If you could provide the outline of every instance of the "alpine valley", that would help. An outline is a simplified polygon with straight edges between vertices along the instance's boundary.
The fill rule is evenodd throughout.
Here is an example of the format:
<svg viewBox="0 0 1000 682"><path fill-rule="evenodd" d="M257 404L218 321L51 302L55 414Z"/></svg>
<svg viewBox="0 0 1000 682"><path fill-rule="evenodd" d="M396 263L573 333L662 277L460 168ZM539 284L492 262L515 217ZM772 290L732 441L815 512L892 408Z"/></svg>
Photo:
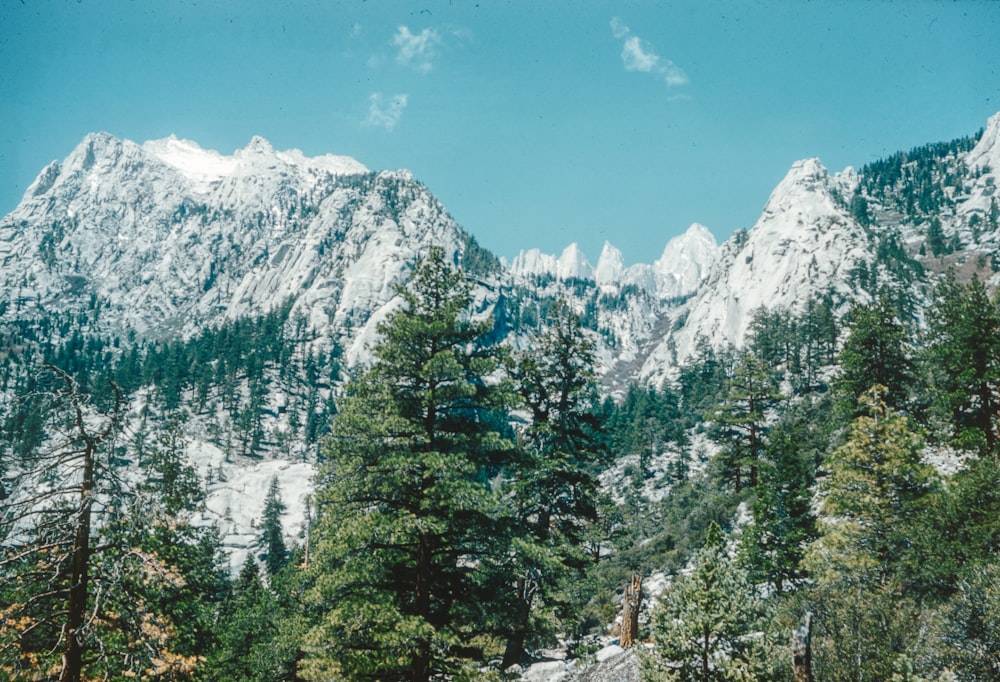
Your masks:
<svg viewBox="0 0 1000 682"><path fill-rule="evenodd" d="M25 501L54 483L54 469L39 468L33 456L62 442L40 406L65 383L90 398L78 424L96 429L117 388L125 408L113 451L122 488L170 476L155 455L172 447L193 470L202 501L189 515L196 528L216 528L232 576L260 549L261 522L279 490L283 541L289 548L307 545L318 461L346 382L372 364L380 326L405 305L401 292L421 258L438 249L471 283L470 321L489 321L488 342L517 352L530 351L537 335L564 300L595 347L596 373L606 415L625 408L640 391L676 390L691 405L691 371L771 333L773 365L786 372L778 388L787 399L829 384L848 333L849 314L858 304L890 303L905 326L924 330L933 312L933 294L943 281L982 281L991 292L1000 284L1000 113L967 137L900 152L861 168L831 173L817 158L796 161L773 191L756 223L718 243L709 229L697 223L667 243L656 261L626 266L621 252L608 242L593 265L574 243L557 255L526 249L509 263L484 248L409 171L372 171L353 158L275 150L261 137L227 156L174 137L139 144L103 133L90 134L63 160L44 168L0 227L0 501ZM690 477L708 468L721 445L701 423L685 425L685 437L646 444L619 441L599 480L622 506L641 504L622 492L639 475L638 496L648 504L669 497L682 458ZM949 449L940 449L941 467L955 466ZM0 530L16 537L17 520Z"/></svg>

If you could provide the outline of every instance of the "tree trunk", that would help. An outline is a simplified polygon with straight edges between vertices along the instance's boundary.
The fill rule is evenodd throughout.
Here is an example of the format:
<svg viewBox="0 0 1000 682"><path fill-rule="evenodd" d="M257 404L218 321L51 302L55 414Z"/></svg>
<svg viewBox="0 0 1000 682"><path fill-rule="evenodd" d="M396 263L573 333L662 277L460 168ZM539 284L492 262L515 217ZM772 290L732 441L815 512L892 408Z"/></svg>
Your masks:
<svg viewBox="0 0 1000 682"><path fill-rule="evenodd" d="M416 571L414 589L414 603L416 614L426 622L430 621L430 569L431 553L428 539L425 534L421 534L418 540L416 563ZM411 682L428 682L430 675L430 652L431 642L422 639L414 643L414 653L411 662Z"/></svg>
<svg viewBox="0 0 1000 682"><path fill-rule="evenodd" d="M794 682L813 682L813 678L811 666L811 614L807 611L799 626L793 630L791 647L792 651L792 665Z"/></svg>
<svg viewBox="0 0 1000 682"><path fill-rule="evenodd" d="M83 446L74 453L82 458L82 470L80 504L76 525L72 556L62 667L59 674L59 682L80 682L82 675L83 646L81 640L88 604L89 563L91 556L90 537L92 508L94 493L95 460L98 449L113 433L121 416L122 404L121 394L116 384L110 383L116 398L114 408L107 416L107 423L101 431L94 433L88 431L83 405L85 400L79 391L76 382L65 372L53 366L47 367L62 378L66 385L64 396L68 397L74 412L75 443L79 443Z"/></svg>
<svg viewBox="0 0 1000 682"><path fill-rule="evenodd" d="M641 587L642 579L641 574L633 573L630 582L625 589L620 639L619 644L623 649L627 649L635 645L638 632L638 619L642 596Z"/></svg>
<svg viewBox="0 0 1000 682"><path fill-rule="evenodd" d="M90 552L90 532L94 466L94 457L96 445L91 439L85 439L83 454L83 474L81 488L81 504L77 520L76 533L74 540L68 608L67 627L62 669L60 673L60 682L79 682L82 674L82 646L80 638L85 616L88 596L88 571Z"/></svg>
<svg viewBox="0 0 1000 682"><path fill-rule="evenodd" d="M524 646L527 634L533 597L537 589L537 584L533 581L520 577L517 582L517 609L513 631L508 638L500 669L505 670L510 667L521 662L525 655Z"/></svg>
<svg viewBox="0 0 1000 682"><path fill-rule="evenodd" d="M710 667L709 663L710 643L711 632L708 626L705 626L703 633L703 640L701 650L701 679L706 682L708 682L710 678Z"/></svg>

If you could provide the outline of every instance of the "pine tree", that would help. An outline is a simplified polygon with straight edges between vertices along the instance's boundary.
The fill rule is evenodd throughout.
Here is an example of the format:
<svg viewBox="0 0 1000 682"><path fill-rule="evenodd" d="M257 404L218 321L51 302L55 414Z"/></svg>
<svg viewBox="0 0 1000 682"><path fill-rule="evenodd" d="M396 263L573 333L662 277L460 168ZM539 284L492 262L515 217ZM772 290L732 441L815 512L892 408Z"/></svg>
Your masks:
<svg viewBox="0 0 1000 682"><path fill-rule="evenodd" d="M141 461L147 476L140 486L140 490L154 495L163 505L168 515L175 516L184 511L193 511L202 497L201 482L196 470L187 461L186 449L187 445L182 429L182 423L179 417L174 417L149 445L141 444L143 452Z"/></svg>
<svg viewBox="0 0 1000 682"><path fill-rule="evenodd" d="M223 603L217 628L219 644L209 660L210 679L226 682L233 680L244 680L248 682L269 682L276 679L282 679L284 664L273 642L278 634L280 613L276 599L262 582L258 565L252 558L248 558L235 583L230 597Z"/></svg>
<svg viewBox="0 0 1000 682"><path fill-rule="evenodd" d="M963 286L951 271L938 288L928 314L927 359L937 408L950 422L955 442L966 447L976 447L994 454L997 444L996 422L1000 399L1000 306L989 296L983 283L976 277Z"/></svg>
<svg viewBox="0 0 1000 682"><path fill-rule="evenodd" d="M286 565L288 553L284 540L284 534L281 517L286 508L280 497L280 488L276 475L270 483L266 498L261 527L260 544L263 550L260 557L264 564L269 576L274 576Z"/></svg>
<svg viewBox="0 0 1000 682"><path fill-rule="evenodd" d="M945 607L945 623L941 651L937 652L939 658L963 675L960 679L981 680L1000 679L1000 564L995 561L985 562L968 569L959 584L958 594Z"/></svg>
<svg viewBox="0 0 1000 682"><path fill-rule="evenodd" d="M840 372L834 382L834 388L837 394L841 412L846 415L857 416L863 408L858 402L877 384L886 388L879 398L891 409L901 409L906 405L914 379L914 370L910 355L907 332L899 320L898 314L886 298L882 298L874 305L854 305L848 316L849 335L838 357Z"/></svg>
<svg viewBox="0 0 1000 682"><path fill-rule="evenodd" d="M940 219L936 216L930 221L927 233L927 243L931 250L933 256L943 256L947 251L947 246Z"/></svg>
<svg viewBox="0 0 1000 682"><path fill-rule="evenodd" d="M935 471L921 460L921 440L904 417L892 412L881 398L885 387L875 386L864 402L867 413L853 421L847 442L831 454L826 463L829 474L823 482L821 537L811 546L809 559L816 579L830 581L849 576L851 580L883 583L892 575L912 543L906 534L927 502L936 485Z"/></svg>
<svg viewBox="0 0 1000 682"><path fill-rule="evenodd" d="M694 569L690 575L678 576L661 599L660 607L654 612L652 625L655 648L643 658L643 679L652 682L763 680L770 678L769 643L761 634L764 607L746 573L727 553L721 528L712 523L704 546L692 559Z"/></svg>
<svg viewBox="0 0 1000 682"><path fill-rule="evenodd" d="M718 463L723 467L723 475L731 480L737 493L742 489L745 479L750 488L757 485L759 466L762 459L767 429L766 410L775 405L782 397L777 390L775 379L758 357L749 352L743 352L727 383L725 396L712 416L720 428L720 436L725 444ZM744 479L744 470L748 476Z"/></svg>
<svg viewBox="0 0 1000 682"><path fill-rule="evenodd" d="M507 491L508 513L515 539L511 570L514 609L511 618L511 630L501 666L502 670L522 660L533 605L540 602L553 606L563 582L581 569L588 560L582 549L584 533L597 518L598 489L595 465L603 459L596 400L594 343L584 331L580 320L564 302L558 302L549 313L547 330L535 338L530 351L518 353L510 370L515 385L532 418L521 434L518 458L509 466Z"/></svg>
<svg viewBox="0 0 1000 682"><path fill-rule="evenodd" d="M812 510L812 496L810 487L813 482L812 468L802 453L802 446L808 439L804 424L782 424L773 431L766 449L766 460L752 506L754 522L745 529L741 542L743 555L752 575L769 584L779 593L793 586L806 576L802 563L807 544L816 537L816 520Z"/></svg>
<svg viewBox="0 0 1000 682"><path fill-rule="evenodd" d="M335 418L316 492L319 516L314 529L315 546L311 566L316 582L308 597L313 609L323 615L307 635L301 675L307 679L403 679L419 682L444 674L467 680L468 659L477 655L467 647L493 619L497 577L491 570L506 547L497 527L497 502L489 482L490 472L511 448L494 427L491 412L510 400L504 386L485 381L498 367L497 352L481 346L490 323L466 320L470 288L463 275L446 264L443 251L435 247L416 267L409 287L399 291L404 303L378 327L381 338L372 367L351 384Z"/></svg>
<svg viewBox="0 0 1000 682"><path fill-rule="evenodd" d="M847 441L828 456L825 466L829 473L822 481L820 536L809 547L804 561L815 581L809 593L819 627L813 639L818 676L824 679L891 679L895 664L916 653L921 643L921 604L915 597L914 586L921 577L908 569L921 559L913 555L916 527L934 498L937 481L934 469L922 462L922 441L906 418L890 410L881 398L885 387L875 386L863 400L865 412L853 421Z"/></svg>
<svg viewBox="0 0 1000 682"><path fill-rule="evenodd" d="M6 520L0 560L0 669L15 678L71 680L182 677L194 672L211 643L209 626L215 600L225 585L217 570L217 535L194 528L174 511L191 507L188 501L163 496L156 483L135 487L125 485L110 443L123 412L118 400L108 414L96 409L69 374L53 370L66 388L52 391L47 402L51 432L69 434L67 440L40 454L18 487L36 492L4 501L0 516Z"/></svg>
<svg viewBox="0 0 1000 682"><path fill-rule="evenodd" d="M99 461L108 454L106 443L115 435L123 415L120 394L110 412L102 413L91 406L90 397L69 374L51 365L48 372L59 386L44 396L52 432L61 434L62 440L27 462L31 468L20 482L21 489L34 489L23 499L6 500L0 510L0 517L4 520L0 575L14 587L4 595L6 603L0 613L0 659L4 668L15 671L22 667L54 670L60 682L79 682L85 675L84 651L90 646L87 619L93 586L95 497L107 488L109 476ZM54 661L56 651L62 652L58 663Z"/></svg>

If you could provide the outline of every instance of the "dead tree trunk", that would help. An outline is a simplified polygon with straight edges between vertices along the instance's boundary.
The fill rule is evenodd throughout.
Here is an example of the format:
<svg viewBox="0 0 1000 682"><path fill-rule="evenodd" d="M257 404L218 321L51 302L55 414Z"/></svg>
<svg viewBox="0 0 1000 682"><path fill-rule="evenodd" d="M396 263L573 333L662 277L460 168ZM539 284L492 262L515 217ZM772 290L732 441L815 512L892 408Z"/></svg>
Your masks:
<svg viewBox="0 0 1000 682"><path fill-rule="evenodd" d="M627 649L635 645L638 632L638 620L642 595L641 587L642 579L641 574L633 573L630 581L625 590L623 605L622 623L619 644L623 649Z"/></svg>
<svg viewBox="0 0 1000 682"><path fill-rule="evenodd" d="M69 592L66 638L60 682L80 682L82 670L82 648L81 637L87 605L90 552L90 533L93 490L94 456L96 445L91 439L85 439L83 451L83 477L81 489L81 503L78 515L72 556L71 577Z"/></svg>
<svg viewBox="0 0 1000 682"><path fill-rule="evenodd" d="M63 371L50 367L67 383L64 395L70 402L73 409L75 442L80 445L76 454L81 458L82 476L80 491L80 506L77 515L73 548L62 666L59 677L59 682L80 682L82 675L83 646L81 641L87 612L89 568L91 551L90 544L91 517L95 483L94 479L96 454L99 448L113 433L120 417L121 405L121 396L117 386L112 384L115 395L115 405L101 431L93 432L88 428L83 406L88 397L81 394L75 381Z"/></svg>
<svg viewBox="0 0 1000 682"><path fill-rule="evenodd" d="M793 676L795 682L813 682L813 678L811 666L811 613L807 612L798 627L793 630L791 643Z"/></svg>

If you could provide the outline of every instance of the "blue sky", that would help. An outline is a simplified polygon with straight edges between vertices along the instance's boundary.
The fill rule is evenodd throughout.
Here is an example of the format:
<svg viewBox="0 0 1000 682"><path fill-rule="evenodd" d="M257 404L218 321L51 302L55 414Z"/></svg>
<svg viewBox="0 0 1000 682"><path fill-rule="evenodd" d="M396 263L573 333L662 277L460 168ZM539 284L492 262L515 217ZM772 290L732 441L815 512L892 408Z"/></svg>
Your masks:
<svg viewBox="0 0 1000 682"><path fill-rule="evenodd" d="M635 2L493 0L351 1L7 0L0 10L0 213L8 213L46 162L64 158L87 132L102 130L140 142L173 134L229 154L259 133L277 148L351 155L373 169L409 168L483 245L508 259L531 246L555 253L576 240L593 262L607 239L622 250L628 263L653 261L668 239L699 220L721 239L755 222L770 192L796 159L818 156L831 171L865 163L901 149L975 133L1000 106L1000 1L810 2Z"/></svg>

